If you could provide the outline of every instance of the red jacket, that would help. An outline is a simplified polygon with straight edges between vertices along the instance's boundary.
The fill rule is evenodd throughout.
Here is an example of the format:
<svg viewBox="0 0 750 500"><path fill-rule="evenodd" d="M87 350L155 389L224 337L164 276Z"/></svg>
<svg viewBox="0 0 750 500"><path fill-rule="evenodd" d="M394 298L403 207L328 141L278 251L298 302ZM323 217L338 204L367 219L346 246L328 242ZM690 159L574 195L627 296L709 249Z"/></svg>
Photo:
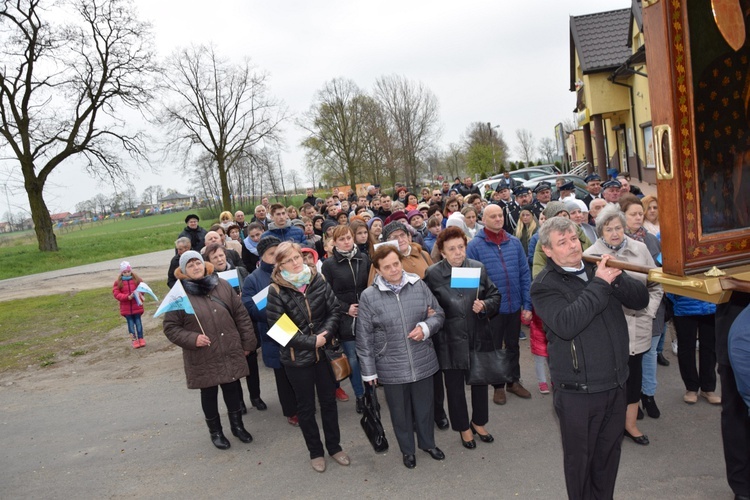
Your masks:
<svg viewBox="0 0 750 500"><path fill-rule="evenodd" d="M530 345L532 354L545 357L548 357L547 348L547 343L548 343L541 318L532 311L532 319L529 325L530 331Z"/></svg>
<svg viewBox="0 0 750 500"><path fill-rule="evenodd" d="M127 280L122 280L122 289L118 288L119 279L113 283L113 296L120 302L120 312L122 316L133 315L141 315L144 311L143 306L138 304L136 300L128 298L130 294L134 292L138 285L135 279ZM143 303L143 294L139 292L141 303Z"/></svg>

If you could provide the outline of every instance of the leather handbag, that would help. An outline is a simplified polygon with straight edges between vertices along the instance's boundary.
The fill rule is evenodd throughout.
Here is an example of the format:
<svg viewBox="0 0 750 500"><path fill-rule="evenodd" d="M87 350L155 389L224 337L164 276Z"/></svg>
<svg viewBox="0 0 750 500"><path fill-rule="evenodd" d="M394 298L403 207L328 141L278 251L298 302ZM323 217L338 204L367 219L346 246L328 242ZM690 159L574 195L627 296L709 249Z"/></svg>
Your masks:
<svg viewBox="0 0 750 500"><path fill-rule="evenodd" d="M494 347L494 340L491 334L489 335L491 342L492 350L480 350L482 342L479 342L482 334L485 330L479 327L474 334L474 349L470 350L470 354L469 370L465 372L466 385L492 385L513 382L513 368L515 355L504 349L498 349Z"/></svg>
<svg viewBox="0 0 750 500"><path fill-rule="evenodd" d="M362 427L375 452L379 453L388 450L389 446L380 417L380 406L377 399L377 387L373 385L371 391L364 396L364 403L363 414L360 421Z"/></svg>
<svg viewBox="0 0 750 500"><path fill-rule="evenodd" d="M336 348L324 348L325 353L331 367L335 380L339 382L347 378L351 375L351 368L346 355L340 347Z"/></svg>

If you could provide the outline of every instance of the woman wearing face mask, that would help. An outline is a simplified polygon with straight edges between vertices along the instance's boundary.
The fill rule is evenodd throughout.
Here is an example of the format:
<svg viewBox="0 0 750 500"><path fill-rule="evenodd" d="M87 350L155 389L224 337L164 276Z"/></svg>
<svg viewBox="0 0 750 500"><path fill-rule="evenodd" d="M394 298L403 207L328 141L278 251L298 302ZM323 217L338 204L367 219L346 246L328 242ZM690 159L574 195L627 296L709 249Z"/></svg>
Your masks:
<svg viewBox="0 0 750 500"><path fill-rule="evenodd" d="M458 227L447 227L437 238L436 247L443 258L440 262L429 267L426 272L424 280L444 310L445 320L442 329L434 338L439 364L444 375L450 420L453 430L459 432L462 444L465 448L476 449L476 443L472 435L477 434L482 442L490 443L495 440L484 427L488 421L488 385L471 385L472 416L470 421L466 401L464 380L469 367L470 352L477 347L476 339L491 339L489 319L498 312L501 298L499 291L490 280L482 263L466 258L467 237ZM450 287L453 268L481 268L481 275L478 289L462 289ZM484 350L490 346L479 346Z"/></svg>

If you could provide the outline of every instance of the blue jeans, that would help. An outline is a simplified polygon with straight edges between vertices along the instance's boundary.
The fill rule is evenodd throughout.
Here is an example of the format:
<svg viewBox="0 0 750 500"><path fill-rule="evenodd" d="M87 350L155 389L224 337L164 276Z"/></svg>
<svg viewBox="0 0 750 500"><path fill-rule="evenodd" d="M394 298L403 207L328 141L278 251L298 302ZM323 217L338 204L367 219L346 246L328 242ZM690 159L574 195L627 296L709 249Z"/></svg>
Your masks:
<svg viewBox="0 0 750 500"><path fill-rule="evenodd" d="M341 344L350 364L351 370L350 380L356 397L359 398L363 397L364 393L364 388L361 376L360 366L358 360L356 352L356 341L352 340L342 342Z"/></svg>
<svg viewBox="0 0 750 500"><path fill-rule="evenodd" d="M657 354L659 354L663 353L664 344L667 328L666 323L662 332L659 338L658 344L656 350Z"/></svg>
<svg viewBox="0 0 750 500"><path fill-rule="evenodd" d="M136 331L139 339L143 338L143 330L140 313L133 315L126 315L125 317L127 322L129 334L134 338L136 338Z"/></svg>
<svg viewBox="0 0 750 500"><path fill-rule="evenodd" d="M642 363L642 394L649 396L654 396L657 386L656 371L657 373L657 348L659 341L662 336L652 336L651 348L643 354Z"/></svg>

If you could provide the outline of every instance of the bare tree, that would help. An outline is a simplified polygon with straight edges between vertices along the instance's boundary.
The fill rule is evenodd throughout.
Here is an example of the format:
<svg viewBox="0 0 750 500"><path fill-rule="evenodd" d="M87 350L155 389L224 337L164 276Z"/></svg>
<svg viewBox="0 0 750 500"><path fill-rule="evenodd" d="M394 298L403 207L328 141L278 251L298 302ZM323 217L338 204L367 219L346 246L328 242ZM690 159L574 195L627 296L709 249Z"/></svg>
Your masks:
<svg viewBox="0 0 750 500"><path fill-rule="evenodd" d="M72 156L83 156L87 173L102 178L125 177L125 166L116 151L123 148L133 159L145 159L145 146L141 132L127 132L124 121L116 112L119 105L137 109L146 106L152 95L151 77L155 72L151 25L137 19L130 0L77 0L46 7L43 0L1 0L0 5L0 52L3 64L0 68L0 134L5 140L1 147L9 149L15 166L22 173L40 251L54 251L58 248L43 191L50 174ZM72 20L66 26L54 24L49 20L55 17Z"/></svg>
<svg viewBox="0 0 750 500"><path fill-rule="evenodd" d="M331 155L338 159L337 163L346 168L346 181L354 190L365 152L366 143L365 118L366 108L365 95L353 81L341 78L336 78L324 84L323 88L317 92L314 103L298 123L308 134L307 139L303 141L302 146L318 148L323 156Z"/></svg>
<svg viewBox="0 0 750 500"><path fill-rule="evenodd" d="M280 124L285 118L285 110L279 101L269 95L266 74L255 71L248 60L237 66L219 57L212 46L200 45L178 51L171 56L167 64L166 89L170 99L163 107L159 116L159 122L166 126L171 140L166 150L174 149L184 151L186 161L192 149L196 147L209 156L218 172L221 191L222 209L231 210L229 175L242 158L257 154L258 149L268 145L277 145L280 141Z"/></svg>
<svg viewBox="0 0 750 500"><path fill-rule="evenodd" d="M555 140L546 136L539 141L539 146L538 150L541 157L548 163L554 162L557 151Z"/></svg>
<svg viewBox="0 0 750 500"><path fill-rule="evenodd" d="M518 143L516 150L517 154L527 163L532 162L535 149L535 140L531 132L525 129L516 129L516 136Z"/></svg>
<svg viewBox="0 0 750 500"><path fill-rule="evenodd" d="M399 140L399 155L403 162L404 171L407 183L412 186L418 186L418 167L420 163L421 156L438 140L441 133L439 122L439 108L437 99L434 95L426 86L419 82L413 82L401 76L392 75L379 78L375 84L374 97L382 106L389 121Z"/></svg>

